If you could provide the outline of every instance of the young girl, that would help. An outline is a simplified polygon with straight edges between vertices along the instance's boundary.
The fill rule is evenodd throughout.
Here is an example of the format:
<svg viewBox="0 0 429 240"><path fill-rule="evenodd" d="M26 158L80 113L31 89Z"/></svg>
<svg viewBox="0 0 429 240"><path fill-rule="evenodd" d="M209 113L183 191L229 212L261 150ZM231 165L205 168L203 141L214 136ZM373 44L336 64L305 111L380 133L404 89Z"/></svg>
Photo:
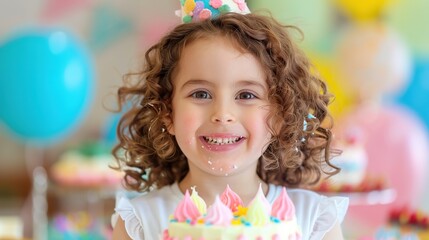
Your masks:
<svg viewBox="0 0 429 240"><path fill-rule="evenodd" d="M158 239L161 233L167 226L169 216L183 197L185 190L195 186L199 194L210 205L214 200L216 195L222 193L227 184L241 197L245 205L254 197L261 184L268 201L273 202L280 193L282 186L287 186L289 195L296 207L297 220L302 230L302 239L342 239L340 224L345 214L349 200L345 198L335 197L327 198L311 191L295 188L318 182L324 172L332 174L339 170L330 164L330 129L321 124L328 116L327 105L331 98L324 83L314 74L308 61L291 40L289 30L297 30L290 26L283 26L270 17L253 14L224 13L214 18L179 25L146 53L146 64L142 72L137 74L139 80L121 87L118 92L120 102L134 101L135 106L123 116L118 129L119 143L113 151L125 172L125 183L128 188L146 193L131 200L124 198L119 201L115 210L113 239Z"/></svg>

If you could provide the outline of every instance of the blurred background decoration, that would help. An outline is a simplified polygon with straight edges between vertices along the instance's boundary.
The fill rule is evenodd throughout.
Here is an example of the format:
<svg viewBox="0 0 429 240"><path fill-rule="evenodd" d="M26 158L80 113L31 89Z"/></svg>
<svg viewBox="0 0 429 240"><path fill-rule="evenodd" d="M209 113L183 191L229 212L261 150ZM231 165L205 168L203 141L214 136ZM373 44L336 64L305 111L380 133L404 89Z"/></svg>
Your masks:
<svg viewBox="0 0 429 240"><path fill-rule="evenodd" d="M12 134L22 141L34 144L52 143L65 136L72 131L88 109L94 85L92 63L84 49L76 41L71 35L63 31L51 30L39 28L27 30L20 32L6 40L0 47L0 97L2 105L0 109L0 117Z"/></svg>
<svg viewBox="0 0 429 240"><path fill-rule="evenodd" d="M379 18L383 15L386 9L394 0L364 0L360 1L346 0L333 0L335 5L341 13L345 15L353 21L358 22L373 21Z"/></svg>
<svg viewBox="0 0 429 240"><path fill-rule="evenodd" d="M170 29L181 22L173 12L179 8L179 1L62 0L18 1L0 1L0 224L14 230L10 235L17 238L31 238L33 232L31 202L33 178L28 162L34 152L28 151L29 146L43 148L42 166L48 170L48 187L47 192L49 225L45 226L50 238L75 239L108 239L112 230L107 222L112 211L118 186L112 183L107 187L101 183L93 184L95 175L85 180L85 174L74 174L89 171L103 160L107 166L114 160L105 153L116 141L116 127L120 113L111 112L116 108L114 93L128 71L139 70L144 51ZM351 129L358 129L367 155L366 174L378 177L377 183L366 180L357 188L350 186L335 189L334 194L357 194L363 199L369 195L364 192L373 186L374 190L393 189L396 195L385 202L373 197L371 202L354 200L345 222L345 235L350 239L380 235L380 230L389 227L389 218L394 209L414 209L429 212L428 174L429 170L428 157L429 113L426 106L429 102L429 13L429 1L425 0L263 0L246 0L253 12L270 12L281 22L298 26L303 31L304 39L297 33L292 34L313 62L316 70L327 82L330 91L336 95L330 109L335 120L334 137L339 139ZM61 176L80 176L69 179L66 185L52 176L66 170ZM76 149L86 157L71 157ZM0 237L7 235L0 227ZM99 175L105 174L108 169L103 169ZM112 171L112 178L118 176Z"/></svg>

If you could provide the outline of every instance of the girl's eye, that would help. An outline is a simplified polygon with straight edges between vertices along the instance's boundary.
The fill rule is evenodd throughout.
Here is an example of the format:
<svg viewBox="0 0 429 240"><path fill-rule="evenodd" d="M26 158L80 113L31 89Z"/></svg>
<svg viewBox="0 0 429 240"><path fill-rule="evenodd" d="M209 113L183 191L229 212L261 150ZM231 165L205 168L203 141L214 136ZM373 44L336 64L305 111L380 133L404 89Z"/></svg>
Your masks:
<svg viewBox="0 0 429 240"><path fill-rule="evenodd" d="M191 97L199 99L209 99L211 98L210 94L206 91L197 91L193 93L192 92Z"/></svg>
<svg viewBox="0 0 429 240"><path fill-rule="evenodd" d="M238 94L237 99L253 99L257 97L252 93L248 92L241 92L243 93L239 93L239 96Z"/></svg>

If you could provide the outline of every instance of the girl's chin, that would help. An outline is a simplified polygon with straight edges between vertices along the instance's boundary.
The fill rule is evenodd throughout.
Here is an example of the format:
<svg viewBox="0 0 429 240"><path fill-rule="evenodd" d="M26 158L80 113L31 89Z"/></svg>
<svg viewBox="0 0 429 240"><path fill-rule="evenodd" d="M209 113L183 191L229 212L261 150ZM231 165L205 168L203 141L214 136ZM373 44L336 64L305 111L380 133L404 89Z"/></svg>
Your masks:
<svg viewBox="0 0 429 240"><path fill-rule="evenodd" d="M238 166L235 164L222 164L216 163L211 162L209 165L204 167L206 172L212 175L217 176L227 176L235 174L237 172Z"/></svg>

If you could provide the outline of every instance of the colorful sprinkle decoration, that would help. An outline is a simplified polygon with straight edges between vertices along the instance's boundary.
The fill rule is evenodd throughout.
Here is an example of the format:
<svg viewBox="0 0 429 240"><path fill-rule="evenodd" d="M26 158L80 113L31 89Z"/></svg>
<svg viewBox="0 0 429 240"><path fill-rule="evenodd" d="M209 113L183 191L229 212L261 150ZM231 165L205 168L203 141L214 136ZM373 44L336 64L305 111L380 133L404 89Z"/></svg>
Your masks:
<svg viewBox="0 0 429 240"><path fill-rule="evenodd" d="M243 14L251 13L245 1L245 0L191 0L180 0L181 6L181 17L183 23L188 23L194 21L199 21L203 20L217 17L219 14L229 12L235 12Z"/></svg>

